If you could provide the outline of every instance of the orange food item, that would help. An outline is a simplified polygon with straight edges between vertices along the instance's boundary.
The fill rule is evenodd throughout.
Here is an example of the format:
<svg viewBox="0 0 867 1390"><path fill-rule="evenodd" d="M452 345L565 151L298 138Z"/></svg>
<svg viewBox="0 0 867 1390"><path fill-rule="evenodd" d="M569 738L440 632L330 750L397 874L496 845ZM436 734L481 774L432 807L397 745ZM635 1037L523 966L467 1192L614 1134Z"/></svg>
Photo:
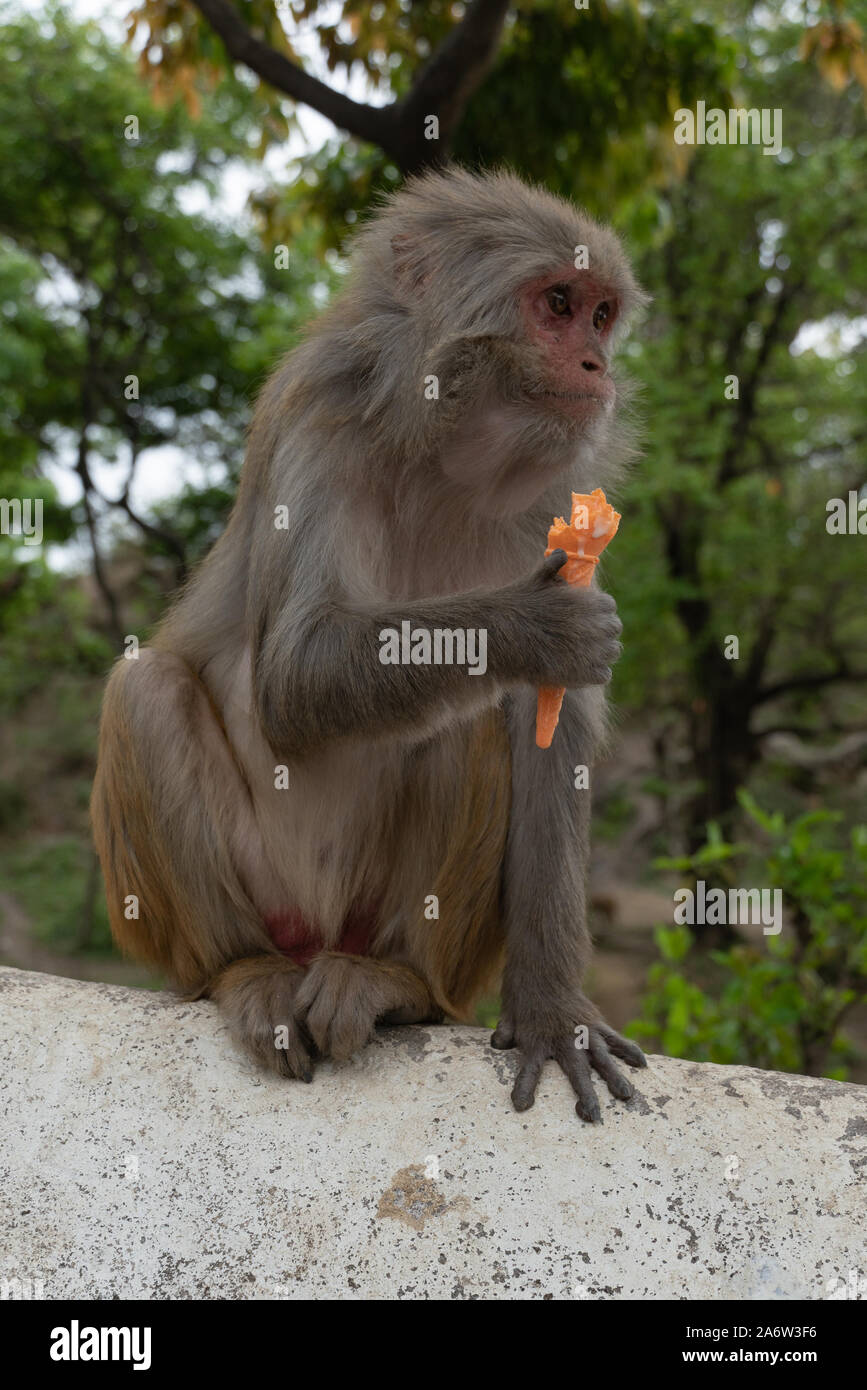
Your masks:
<svg viewBox="0 0 867 1390"><path fill-rule="evenodd" d="M558 516L549 530L546 557L559 548L569 557L558 573L570 584L589 586L601 552L616 533L622 516L608 504L603 490L597 489L590 495L573 493L570 523ZM550 747L558 722L565 689L556 687L540 687L537 701L536 744L541 748Z"/></svg>

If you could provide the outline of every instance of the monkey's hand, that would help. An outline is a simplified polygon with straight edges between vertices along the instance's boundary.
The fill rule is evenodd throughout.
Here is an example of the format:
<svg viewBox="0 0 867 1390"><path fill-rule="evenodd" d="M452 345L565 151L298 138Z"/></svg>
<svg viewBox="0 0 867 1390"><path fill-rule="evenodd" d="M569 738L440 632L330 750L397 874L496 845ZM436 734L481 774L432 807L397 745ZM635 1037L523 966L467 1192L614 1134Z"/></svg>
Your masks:
<svg viewBox="0 0 867 1390"><path fill-rule="evenodd" d="M306 1037L296 1021L296 995L304 975L298 966L280 956L269 954L235 961L220 972L210 984L208 993L219 1005L233 1035L258 1063L282 1076L312 1081L313 1073Z"/></svg>
<svg viewBox="0 0 867 1390"><path fill-rule="evenodd" d="M520 670L514 673L531 684L571 688L605 684L611 679L611 665L619 656L622 625L617 615L615 599L595 586L585 587L570 585L556 575L567 559L565 551L556 549L530 578L513 587L522 626Z"/></svg>
<svg viewBox="0 0 867 1390"><path fill-rule="evenodd" d="M377 1022L404 1023L425 1021L441 1015L434 1004L426 984L414 971L403 965L348 954L324 952L310 962L296 1000L297 1015L320 1055L346 1060L370 1040Z"/></svg>
<svg viewBox="0 0 867 1390"><path fill-rule="evenodd" d="M580 1118L591 1123L602 1123L602 1118L592 1079L592 1069L599 1073L612 1095L619 1099L628 1100L635 1094L632 1084L614 1063L613 1055L638 1068L646 1066L644 1054L636 1044L624 1038L602 1021L596 1008L583 995L579 995L573 1015L557 1022L547 1019L542 1022L521 1018L518 1010L511 1016L504 1014L491 1038L491 1045L498 1049L520 1048L522 1061L510 1096L517 1111L525 1111L533 1105L537 1086L546 1060L554 1059L566 1074L577 1097L576 1112Z"/></svg>

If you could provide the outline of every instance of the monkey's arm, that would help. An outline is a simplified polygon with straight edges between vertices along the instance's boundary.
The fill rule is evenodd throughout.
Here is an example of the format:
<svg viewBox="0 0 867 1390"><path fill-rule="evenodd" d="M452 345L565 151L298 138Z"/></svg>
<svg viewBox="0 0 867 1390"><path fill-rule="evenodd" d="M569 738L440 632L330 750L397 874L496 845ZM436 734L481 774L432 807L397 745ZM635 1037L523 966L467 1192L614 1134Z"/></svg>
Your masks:
<svg viewBox="0 0 867 1390"><path fill-rule="evenodd" d="M534 574L503 589L376 605L358 605L341 596L282 606L269 620L258 622L259 639L254 648L254 690L263 727L273 747L290 755L301 755L337 736L425 735L435 720L452 711L471 710L496 697L503 686L520 682L574 686L604 683L610 676L608 663L616 658L620 625L612 598L596 589L576 590L554 577L566 558L564 552L554 552ZM458 664L384 664L380 659L383 630L399 632L406 621L412 629L486 632L487 670L479 675Z"/></svg>
<svg viewBox="0 0 867 1390"><path fill-rule="evenodd" d="M501 1020L491 1042L496 1048L518 1047L524 1056L511 1096L518 1111L531 1107L544 1062L553 1057L569 1077L577 1096L576 1112L586 1121L602 1120L591 1077L594 1067L617 1098L630 1099L634 1088L613 1062L612 1054L635 1066L647 1065L640 1049L607 1026L598 1011L582 992L582 979L592 951L586 920L586 876L589 853L590 791L575 788L575 767L592 765L596 736L593 706L575 690L567 691L552 748L541 751L534 742L536 691L524 689L509 697L507 712L512 754L512 802L504 871L504 906L507 949Z"/></svg>

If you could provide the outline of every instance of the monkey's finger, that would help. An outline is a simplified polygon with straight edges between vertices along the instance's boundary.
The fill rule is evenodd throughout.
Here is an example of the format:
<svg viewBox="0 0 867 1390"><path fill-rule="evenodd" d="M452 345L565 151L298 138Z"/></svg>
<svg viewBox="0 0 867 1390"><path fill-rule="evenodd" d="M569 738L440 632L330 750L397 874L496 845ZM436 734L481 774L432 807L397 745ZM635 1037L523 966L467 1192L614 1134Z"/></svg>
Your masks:
<svg viewBox="0 0 867 1390"><path fill-rule="evenodd" d="M354 999L350 998L341 1001L331 1019L329 1034L329 1055L336 1061L346 1061L369 1042L374 1034L376 1019L376 1012L367 999L361 998Z"/></svg>
<svg viewBox="0 0 867 1390"><path fill-rule="evenodd" d="M322 1056L328 1054L329 1028L335 1004L325 987L326 981L321 960L316 960L308 967L294 997L294 1010L297 1025L308 1037L312 1047Z"/></svg>
<svg viewBox="0 0 867 1390"><path fill-rule="evenodd" d="M539 578L544 581L554 577L566 562L568 557L566 551L562 549L555 549L550 556L545 557L539 571Z"/></svg>
<svg viewBox="0 0 867 1390"><path fill-rule="evenodd" d="M323 1057L330 1054L331 1028L334 1012L333 1002L323 990L305 1009L303 1013L304 1026L310 1037L318 1054Z"/></svg>
<svg viewBox="0 0 867 1390"><path fill-rule="evenodd" d="M634 1067L643 1068L647 1066L647 1060L640 1047L635 1043L623 1037L608 1025L600 1023L596 1026L596 1030L601 1036L608 1049L616 1056Z"/></svg>
<svg viewBox="0 0 867 1390"><path fill-rule="evenodd" d="M542 1054L531 1055L521 1068L511 1093L512 1101L516 1110L522 1112L528 1109L534 1104L535 1094L544 1064L545 1058Z"/></svg>
<svg viewBox="0 0 867 1390"><path fill-rule="evenodd" d="M602 1039L591 1032L589 1039L589 1048L591 1064L605 1082L611 1094L620 1100L630 1100L634 1095L634 1089L631 1083L617 1068L609 1051Z"/></svg>
<svg viewBox="0 0 867 1390"><path fill-rule="evenodd" d="M505 1050L515 1047L515 1035L513 1026L505 1019L501 1019L491 1037L490 1042L492 1047L499 1050Z"/></svg>
<svg viewBox="0 0 867 1390"><path fill-rule="evenodd" d="M592 1079L590 1065L585 1051L577 1049L570 1042L558 1050L557 1059L568 1078L577 1097L576 1112L581 1119L589 1123L602 1123L602 1116Z"/></svg>
<svg viewBox="0 0 867 1390"><path fill-rule="evenodd" d="M282 1076L310 1083L314 1079L311 1059L299 1035L290 1028L286 1047L275 1048L275 1070Z"/></svg>

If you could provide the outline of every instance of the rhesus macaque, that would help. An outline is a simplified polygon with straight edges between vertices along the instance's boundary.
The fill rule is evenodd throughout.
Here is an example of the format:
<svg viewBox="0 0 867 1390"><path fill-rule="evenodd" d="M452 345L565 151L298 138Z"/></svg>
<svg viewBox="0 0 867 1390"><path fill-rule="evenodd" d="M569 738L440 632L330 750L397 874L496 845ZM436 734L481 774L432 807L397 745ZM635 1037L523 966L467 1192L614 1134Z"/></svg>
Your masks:
<svg viewBox="0 0 867 1390"><path fill-rule="evenodd" d="M492 1045L520 1049L513 1104L529 1108L546 1059L556 1059L575 1089L579 1117L601 1119L591 1068L621 1100L634 1093L613 1059L644 1066L641 1050L611 1029L581 990L590 951L585 899L590 799L574 770L591 765L604 725L604 691L622 631L614 601L597 586L577 589L558 578L563 551L541 561L552 517L569 510L570 493L610 484L629 447L616 417L611 355L642 295L615 235L570 205L504 174L481 176L456 170L426 174L407 185L359 233L349 284L267 383L256 408L239 495L226 530L138 659L117 662L105 698L92 811L114 933L121 946L163 971L188 995L213 997L253 1058L286 1076L310 1080L314 1057L345 1058L368 1042L375 1024L468 1018L475 1000L502 975L502 1012ZM486 633L486 665L389 663L381 659L384 632L422 629ZM538 686L568 687L553 747L541 751L533 741Z"/></svg>

